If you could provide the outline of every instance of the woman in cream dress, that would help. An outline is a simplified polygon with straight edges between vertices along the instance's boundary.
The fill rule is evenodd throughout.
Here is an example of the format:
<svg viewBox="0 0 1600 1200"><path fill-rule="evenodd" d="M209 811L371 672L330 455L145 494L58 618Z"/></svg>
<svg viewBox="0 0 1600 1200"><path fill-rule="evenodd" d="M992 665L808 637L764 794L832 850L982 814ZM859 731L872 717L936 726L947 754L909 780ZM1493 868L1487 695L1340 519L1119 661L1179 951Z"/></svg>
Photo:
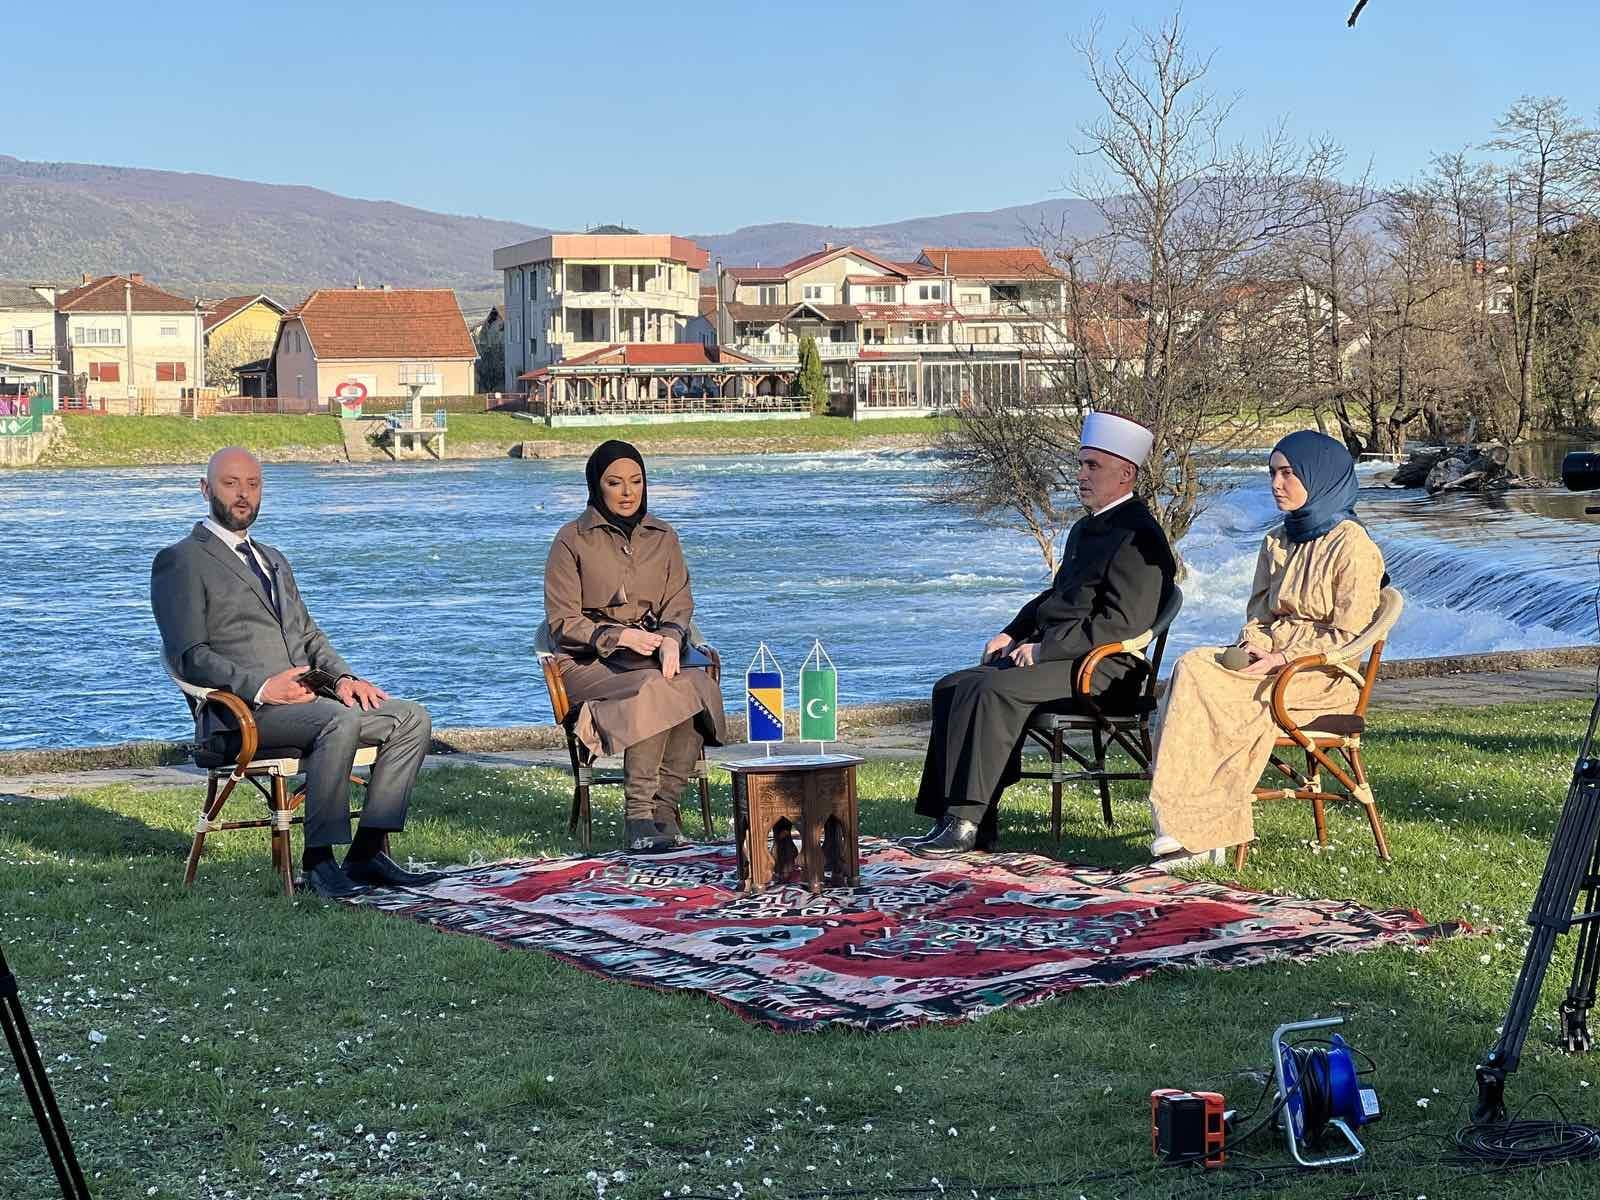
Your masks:
<svg viewBox="0 0 1600 1200"><path fill-rule="evenodd" d="M1353 512L1358 490L1352 457L1338 441L1314 431L1301 431L1280 440L1269 458L1272 493L1285 521L1267 534L1260 549L1245 623L1237 643L1249 665L1234 671L1221 665L1219 647L1197 647L1179 659L1162 704L1151 794L1156 836L1151 851L1163 866L1195 859L1253 839L1252 796L1278 733L1270 708L1275 673L1297 657L1335 651L1353 642L1375 617L1384 576L1383 556ZM1360 690L1350 678L1330 671L1308 670L1293 677L1285 704L1297 721L1352 711Z"/></svg>

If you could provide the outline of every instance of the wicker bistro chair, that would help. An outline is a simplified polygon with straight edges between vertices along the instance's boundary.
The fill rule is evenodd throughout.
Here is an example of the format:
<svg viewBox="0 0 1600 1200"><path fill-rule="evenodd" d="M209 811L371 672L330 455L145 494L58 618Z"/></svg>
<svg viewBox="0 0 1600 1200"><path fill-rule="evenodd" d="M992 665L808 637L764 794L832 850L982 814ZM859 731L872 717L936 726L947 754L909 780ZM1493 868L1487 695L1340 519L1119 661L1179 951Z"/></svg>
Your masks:
<svg viewBox="0 0 1600 1200"><path fill-rule="evenodd" d="M1371 828L1378 857L1385 862L1391 858L1382 822L1361 756L1361 744L1366 725L1366 716L1385 641L1403 609L1403 600L1396 588L1383 587L1377 616L1355 641L1335 654L1313 654L1291 661L1278 673L1271 699L1274 720L1280 730L1269 765L1294 783L1292 787L1257 787L1253 793L1256 800L1303 800L1311 803L1318 842L1324 846L1328 843L1325 808L1328 801L1351 799L1362 805ZM1298 672L1325 668L1344 674L1361 687L1351 714L1324 714L1300 725L1288 714L1285 699L1290 681ZM1284 760L1280 751L1302 751L1306 762L1304 773ZM1244 869L1249 843L1234 847L1233 864L1236 871ZM1328 791L1323 785L1324 770L1338 782L1344 792ZM1365 667L1358 671L1354 664L1366 655Z"/></svg>
<svg viewBox="0 0 1600 1200"><path fill-rule="evenodd" d="M191 760L207 772L207 791L197 819L184 877L184 888L192 887L208 833L240 829L268 828L274 870L280 873L285 896L294 896L290 828L304 821L298 810L306 797L303 786L291 795L286 782L302 773L298 749L264 748L259 745L259 734L249 703L227 690L200 687L181 678L172 662L163 655L163 663L172 680L185 695L197 728ZM220 821L217 817L241 781L249 783L264 798L268 814L262 819ZM208 704L228 710L240 724L236 734L202 739L199 734L200 715ZM370 768L377 758L377 746L361 746L357 751L354 766ZM352 774L352 783L365 785L366 779ZM351 810L351 818L359 817L359 810Z"/></svg>
<svg viewBox="0 0 1600 1200"><path fill-rule="evenodd" d="M620 756L602 759L596 757L576 738L575 725L582 705L570 702L556 660L556 656L547 621L541 622L535 641L535 652L541 666L553 714L564 732L573 780L573 795L569 820L569 833L578 833L582 850L589 851L592 840L591 788L598 786L620 786L625 782ZM695 766L693 776L698 784L702 822L706 839L714 839L715 833L710 801L708 765L703 755ZM720 682L721 662L719 653L705 642L697 627L691 622L688 634L689 643L703 652L711 661L712 678Z"/></svg>
<svg viewBox="0 0 1600 1200"><path fill-rule="evenodd" d="M1113 826L1109 783L1115 780L1150 780L1153 751L1150 724L1157 707L1155 687L1170 628L1183 608L1182 590L1173 585L1151 628L1137 637L1096 647L1084 658L1076 677L1073 697L1038 710L1025 728L1025 739L1043 748L1050 758L1050 771L1021 771L1021 778L1047 779L1051 782L1052 804L1051 826L1054 840L1060 842L1063 784L1093 780L1098 786L1104 823ZM1106 659L1119 654L1128 654L1145 663L1147 673L1137 698L1127 711L1107 712L1091 696L1095 672ZM1115 745L1132 761L1134 769L1119 771L1110 770L1105 755ZM1066 740L1068 735L1088 731L1094 752L1091 758ZM1068 758L1080 769L1066 770Z"/></svg>

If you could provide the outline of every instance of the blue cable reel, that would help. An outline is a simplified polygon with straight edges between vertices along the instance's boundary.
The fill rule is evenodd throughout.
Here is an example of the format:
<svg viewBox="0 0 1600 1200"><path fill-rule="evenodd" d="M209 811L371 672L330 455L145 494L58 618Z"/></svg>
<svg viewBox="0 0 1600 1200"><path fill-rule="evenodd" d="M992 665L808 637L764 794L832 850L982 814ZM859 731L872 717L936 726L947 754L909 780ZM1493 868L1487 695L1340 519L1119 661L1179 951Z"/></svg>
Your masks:
<svg viewBox="0 0 1600 1200"><path fill-rule="evenodd" d="M1329 1046L1298 1046L1285 1043L1286 1035L1341 1025L1344 1018L1336 1017L1283 1024L1273 1034L1272 1051L1279 1109L1278 1122L1292 1157L1303 1167L1324 1167L1356 1161L1366 1153L1354 1130L1379 1119L1381 1111L1375 1089L1362 1087L1351 1048L1338 1033L1333 1035ZM1345 1150L1334 1149L1313 1157L1312 1150L1320 1150L1330 1130L1339 1134L1347 1145Z"/></svg>

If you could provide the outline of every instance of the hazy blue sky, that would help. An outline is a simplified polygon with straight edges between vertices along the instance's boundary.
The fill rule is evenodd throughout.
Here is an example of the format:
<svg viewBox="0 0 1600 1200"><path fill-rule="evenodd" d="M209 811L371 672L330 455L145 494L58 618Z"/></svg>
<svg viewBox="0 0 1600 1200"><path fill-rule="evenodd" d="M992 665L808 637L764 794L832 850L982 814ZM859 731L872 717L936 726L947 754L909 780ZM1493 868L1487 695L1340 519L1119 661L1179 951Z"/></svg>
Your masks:
<svg viewBox="0 0 1600 1200"><path fill-rule="evenodd" d="M569 229L609 220L690 235L779 220L853 225L1030 202L1065 194L1076 127L1097 111L1068 40L1104 13L1106 40L1117 40L1132 21L1159 22L1171 3L1050 0L764 3L418 3L134 4L79 0L71 5L7 5L6 120L0 150L20 157L208 172ZM1193 45L1215 51L1211 80L1218 91L1244 93L1234 124L1241 137L1283 120L1295 134L1330 132L1385 182L1415 175L1433 151L1482 142L1507 104L1522 94L1562 94L1587 115L1600 105L1594 0L1371 0L1355 31L1344 27L1351 0L1191 0L1184 13Z"/></svg>

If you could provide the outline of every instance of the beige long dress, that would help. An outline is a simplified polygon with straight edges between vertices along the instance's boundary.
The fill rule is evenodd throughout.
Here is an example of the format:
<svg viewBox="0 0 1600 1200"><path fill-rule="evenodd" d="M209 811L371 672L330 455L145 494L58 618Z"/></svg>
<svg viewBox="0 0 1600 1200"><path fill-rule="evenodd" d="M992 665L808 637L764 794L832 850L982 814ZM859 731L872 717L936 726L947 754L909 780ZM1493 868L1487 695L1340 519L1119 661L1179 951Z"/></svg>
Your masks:
<svg viewBox="0 0 1600 1200"><path fill-rule="evenodd" d="M1195 648L1179 658L1163 700L1150 796L1158 835L1171 836L1196 853L1253 839L1252 794L1268 761L1277 730L1269 708L1274 676L1254 676L1228 670L1218 664L1219 646ZM1266 535L1260 551L1240 643L1293 658L1337 650L1352 643L1376 616L1384 568L1382 554L1359 523L1346 520L1318 539L1296 545L1286 538L1280 525ZM1332 712L1350 712L1360 691L1355 683L1341 674L1319 670L1299 673L1289 687L1285 703L1297 721Z"/></svg>

